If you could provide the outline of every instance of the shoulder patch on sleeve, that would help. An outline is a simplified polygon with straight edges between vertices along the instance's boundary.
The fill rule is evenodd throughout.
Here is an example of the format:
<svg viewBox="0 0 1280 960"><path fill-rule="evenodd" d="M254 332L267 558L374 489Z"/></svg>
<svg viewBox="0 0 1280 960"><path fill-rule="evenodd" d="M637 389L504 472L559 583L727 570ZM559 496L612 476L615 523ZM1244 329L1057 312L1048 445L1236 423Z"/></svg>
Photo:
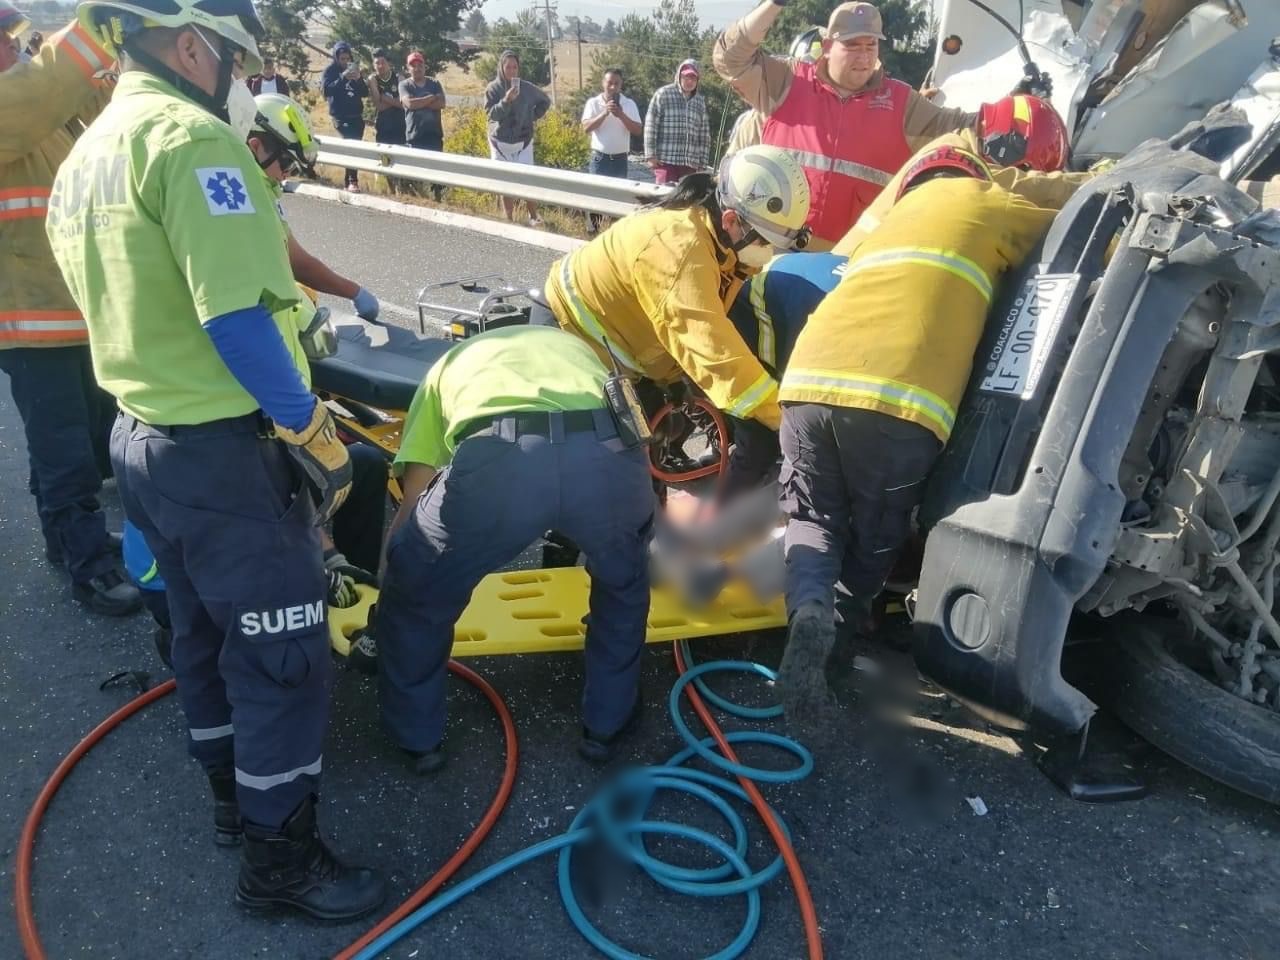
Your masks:
<svg viewBox="0 0 1280 960"><path fill-rule="evenodd" d="M244 175L239 167L204 167L195 169L195 174L205 197L211 216L220 216L234 214L252 214L256 212L248 192Z"/></svg>

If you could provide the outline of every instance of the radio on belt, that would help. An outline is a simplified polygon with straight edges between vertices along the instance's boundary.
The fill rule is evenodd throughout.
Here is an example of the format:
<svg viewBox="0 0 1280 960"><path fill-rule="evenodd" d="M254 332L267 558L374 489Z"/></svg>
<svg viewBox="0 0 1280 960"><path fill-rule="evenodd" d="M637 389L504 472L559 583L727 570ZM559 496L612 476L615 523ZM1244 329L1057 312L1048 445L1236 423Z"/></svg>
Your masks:
<svg viewBox="0 0 1280 960"><path fill-rule="evenodd" d="M621 441L627 449L649 444L652 439L652 433L637 394L633 380L622 372L606 338L604 344L611 360L613 371L605 382L604 387L607 406L615 424Z"/></svg>

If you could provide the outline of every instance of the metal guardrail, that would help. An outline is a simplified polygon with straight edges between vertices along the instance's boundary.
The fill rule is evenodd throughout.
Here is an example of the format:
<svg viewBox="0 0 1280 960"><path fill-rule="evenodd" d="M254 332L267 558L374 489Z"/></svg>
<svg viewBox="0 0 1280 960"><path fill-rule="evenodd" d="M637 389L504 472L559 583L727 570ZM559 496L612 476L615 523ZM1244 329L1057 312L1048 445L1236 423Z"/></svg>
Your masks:
<svg viewBox="0 0 1280 960"><path fill-rule="evenodd" d="M672 189L667 186L577 172L369 142L320 136L318 163L400 178L510 196L535 202L615 216L625 215L641 204L660 199Z"/></svg>

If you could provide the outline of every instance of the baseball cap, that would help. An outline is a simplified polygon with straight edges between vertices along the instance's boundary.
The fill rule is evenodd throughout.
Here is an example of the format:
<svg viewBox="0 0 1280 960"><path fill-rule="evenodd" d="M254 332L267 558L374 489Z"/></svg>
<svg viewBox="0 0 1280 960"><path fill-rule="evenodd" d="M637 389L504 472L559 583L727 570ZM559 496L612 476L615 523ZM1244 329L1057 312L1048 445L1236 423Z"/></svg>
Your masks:
<svg viewBox="0 0 1280 960"><path fill-rule="evenodd" d="M880 12L873 4L866 2L850 2L841 4L834 9L824 34L825 39L836 41L866 36L884 40L882 18Z"/></svg>
<svg viewBox="0 0 1280 960"><path fill-rule="evenodd" d="M691 74L700 78L700 73L698 67L692 64L686 64L681 67L679 72L681 76L688 74Z"/></svg>
<svg viewBox="0 0 1280 960"><path fill-rule="evenodd" d="M420 52L415 51L409 54L406 61L409 66L415 63L425 63L424 55Z"/></svg>

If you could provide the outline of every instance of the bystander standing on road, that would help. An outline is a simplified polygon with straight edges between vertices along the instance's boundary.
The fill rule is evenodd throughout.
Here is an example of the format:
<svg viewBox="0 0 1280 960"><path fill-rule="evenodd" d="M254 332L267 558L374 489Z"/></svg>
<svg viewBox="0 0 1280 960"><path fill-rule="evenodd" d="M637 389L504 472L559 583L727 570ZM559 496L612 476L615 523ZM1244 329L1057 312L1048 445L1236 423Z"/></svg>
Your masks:
<svg viewBox="0 0 1280 960"><path fill-rule="evenodd" d="M251 93L255 96L264 93L273 93L285 96L290 96L289 86L285 77L277 72L275 63L273 59L264 57L262 71L258 74L249 78L247 82Z"/></svg>
<svg viewBox="0 0 1280 960"><path fill-rule="evenodd" d="M623 77L620 68L613 67L606 70L603 76L602 93L591 98L585 103L582 116L582 127L590 136L591 151L589 173L625 179L628 174L628 158L632 136L643 133L643 126L637 106L632 99L622 94ZM593 235L599 230L600 214L589 214L588 232Z"/></svg>
<svg viewBox="0 0 1280 960"><path fill-rule="evenodd" d="M325 68L322 79L323 90L335 128L343 139L363 139L364 123L362 100L369 95L369 88L362 76L359 66L354 60L351 46L344 41L338 41L332 48L333 61ZM345 185L348 192L359 192L358 171L348 167L345 171Z"/></svg>
<svg viewBox="0 0 1280 960"><path fill-rule="evenodd" d="M406 58L410 76L399 83L399 101L405 113L407 141L410 146L420 149L441 152L443 148L443 129L441 115L446 103L445 93L441 84L433 78L427 76L425 58L421 52L414 51ZM430 189L438 202L443 194L443 186L434 183Z"/></svg>
<svg viewBox="0 0 1280 960"><path fill-rule="evenodd" d="M534 125L550 108L550 100L542 90L520 78L520 59L514 50L503 50L499 58L498 76L485 90L485 106L489 119L488 131L491 159L532 165L534 161ZM506 218L513 221L516 199L503 195L502 204ZM539 226L542 222L538 217L536 204L526 200L530 226Z"/></svg>
<svg viewBox="0 0 1280 960"><path fill-rule="evenodd" d="M43 43L43 34L39 31L32 31L28 38L28 41L19 58L24 62L28 62L37 55Z"/></svg>
<svg viewBox="0 0 1280 960"><path fill-rule="evenodd" d="M677 69L673 83L660 87L650 100L644 124L644 151L646 163L653 169L656 181L661 184L677 181L684 176L708 165L710 154L710 134L705 99L699 89L700 69L696 61L690 59L682 62Z"/></svg>

